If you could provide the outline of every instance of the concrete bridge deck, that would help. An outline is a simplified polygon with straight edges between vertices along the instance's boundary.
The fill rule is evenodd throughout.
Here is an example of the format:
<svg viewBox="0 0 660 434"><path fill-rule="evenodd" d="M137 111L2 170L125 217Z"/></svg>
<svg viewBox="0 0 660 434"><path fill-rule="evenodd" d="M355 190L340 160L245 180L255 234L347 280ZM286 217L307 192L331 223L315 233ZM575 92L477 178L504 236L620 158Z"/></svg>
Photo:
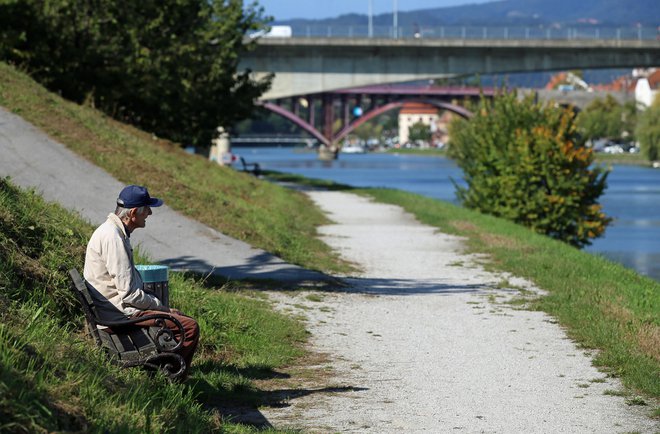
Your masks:
<svg viewBox="0 0 660 434"><path fill-rule="evenodd" d="M251 69L258 76L275 73L272 89L261 97L266 100L361 86L429 79L455 75L484 74L578 69L650 67L660 65L660 40L530 40L494 39L488 40L424 39L323 38L264 38L259 40L255 50L244 55L240 67Z"/></svg>

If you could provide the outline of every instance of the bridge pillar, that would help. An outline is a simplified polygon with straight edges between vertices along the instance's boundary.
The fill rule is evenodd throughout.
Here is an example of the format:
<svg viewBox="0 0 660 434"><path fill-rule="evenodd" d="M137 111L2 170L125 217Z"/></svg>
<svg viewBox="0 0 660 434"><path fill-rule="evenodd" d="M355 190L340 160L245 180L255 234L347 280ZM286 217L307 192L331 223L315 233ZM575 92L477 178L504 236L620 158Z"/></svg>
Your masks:
<svg viewBox="0 0 660 434"><path fill-rule="evenodd" d="M308 123L313 126L315 125L315 102L316 102L314 97L310 95L307 99L308 101L308 107L309 113Z"/></svg>
<svg viewBox="0 0 660 434"><path fill-rule="evenodd" d="M292 112L297 116L299 117L300 115L300 109L299 98L297 97L291 97L290 99L290 103L292 108Z"/></svg>
<svg viewBox="0 0 660 434"><path fill-rule="evenodd" d="M333 136L334 110L334 100L332 94L324 94L322 102L323 114L323 135L331 141Z"/></svg>
<svg viewBox="0 0 660 434"><path fill-rule="evenodd" d="M341 127L342 129L348 125L349 125L350 121L350 107L348 103L348 96L344 94L340 97L341 103L341 110L340 112L342 116L342 123Z"/></svg>

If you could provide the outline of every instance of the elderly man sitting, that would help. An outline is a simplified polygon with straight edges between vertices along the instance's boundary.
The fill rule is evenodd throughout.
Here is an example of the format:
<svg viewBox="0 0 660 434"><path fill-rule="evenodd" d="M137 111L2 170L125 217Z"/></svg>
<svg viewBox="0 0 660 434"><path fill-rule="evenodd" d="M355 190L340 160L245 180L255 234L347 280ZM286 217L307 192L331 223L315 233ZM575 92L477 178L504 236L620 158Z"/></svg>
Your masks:
<svg viewBox="0 0 660 434"><path fill-rule="evenodd" d="M154 295L145 291L143 281L134 264L133 251L130 242L130 235L136 229L145 227L147 218L152 214L152 207L160 207L164 202L160 199L150 197L147 188L135 185L129 185L120 192L115 212L108 215L107 220L96 229L89 241L86 252L84 271L84 278L93 289L90 293L98 309L98 314L101 319L111 321L144 316L155 313L168 312L182 324L185 330L182 347L180 353L189 367L199 339L199 328L196 321L175 309L169 309ZM166 326L173 331L177 340L181 338L179 330L172 322L166 321ZM155 320L148 320L140 324L146 327L155 325Z"/></svg>

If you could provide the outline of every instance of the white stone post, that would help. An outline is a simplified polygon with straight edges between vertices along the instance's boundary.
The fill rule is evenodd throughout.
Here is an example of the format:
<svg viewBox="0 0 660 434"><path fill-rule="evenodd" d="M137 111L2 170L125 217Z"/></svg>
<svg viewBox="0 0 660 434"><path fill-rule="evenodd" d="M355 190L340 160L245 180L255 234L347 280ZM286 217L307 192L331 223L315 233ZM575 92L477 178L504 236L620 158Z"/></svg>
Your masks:
<svg viewBox="0 0 660 434"><path fill-rule="evenodd" d="M209 159L216 162L220 165L230 165L233 161L230 144L229 135L224 129L223 127L217 127L217 137L212 140L212 144L209 155Z"/></svg>

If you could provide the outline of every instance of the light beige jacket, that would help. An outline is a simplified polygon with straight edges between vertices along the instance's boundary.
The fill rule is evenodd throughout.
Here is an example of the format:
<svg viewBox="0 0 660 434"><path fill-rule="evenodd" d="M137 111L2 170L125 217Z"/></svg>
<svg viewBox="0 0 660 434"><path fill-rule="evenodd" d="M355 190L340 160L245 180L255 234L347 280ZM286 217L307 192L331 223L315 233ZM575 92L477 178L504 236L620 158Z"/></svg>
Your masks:
<svg viewBox="0 0 660 434"><path fill-rule="evenodd" d="M166 310L159 299L143 290L143 280L134 265L132 248L124 226L120 219L114 214L110 214L105 222L96 229L89 241L86 252L84 271L84 278L92 286L89 290L96 306L99 317L105 320L120 320L135 313L139 310Z"/></svg>

